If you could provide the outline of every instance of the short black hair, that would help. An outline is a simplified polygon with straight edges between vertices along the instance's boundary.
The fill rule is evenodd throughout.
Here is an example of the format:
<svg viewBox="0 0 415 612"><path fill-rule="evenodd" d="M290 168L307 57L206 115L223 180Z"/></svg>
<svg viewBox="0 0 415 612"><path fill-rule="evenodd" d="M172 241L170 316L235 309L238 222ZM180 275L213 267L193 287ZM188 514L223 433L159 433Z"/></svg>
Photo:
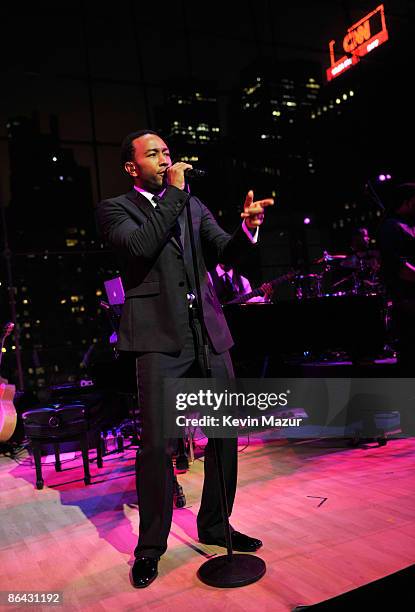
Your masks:
<svg viewBox="0 0 415 612"><path fill-rule="evenodd" d="M143 129L131 133L126 136L122 142L121 147L121 163L124 168L125 163L133 160L134 152L134 148L133 141L138 138L147 134L153 134L159 136L158 132L148 129Z"/></svg>

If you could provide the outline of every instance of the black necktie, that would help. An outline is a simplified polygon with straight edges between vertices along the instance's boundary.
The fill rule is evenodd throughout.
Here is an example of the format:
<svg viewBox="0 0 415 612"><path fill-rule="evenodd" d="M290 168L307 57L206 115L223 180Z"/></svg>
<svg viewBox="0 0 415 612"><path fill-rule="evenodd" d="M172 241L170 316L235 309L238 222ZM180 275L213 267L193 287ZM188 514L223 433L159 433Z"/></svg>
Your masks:
<svg viewBox="0 0 415 612"><path fill-rule="evenodd" d="M231 300L235 295L235 289L232 280L230 276L227 272L225 272L222 277L223 281L224 289L223 291L222 302L226 302Z"/></svg>
<svg viewBox="0 0 415 612"><path fill-rule="evenodd" d="M176 240L181 250L183 251L183 246L181 240L181 229L178 220L176 220L175 224L172 229L172 235ZM160 209L159 204L160 199L157 195L153 195L152 200L155 204L155 210Z"/></svg>

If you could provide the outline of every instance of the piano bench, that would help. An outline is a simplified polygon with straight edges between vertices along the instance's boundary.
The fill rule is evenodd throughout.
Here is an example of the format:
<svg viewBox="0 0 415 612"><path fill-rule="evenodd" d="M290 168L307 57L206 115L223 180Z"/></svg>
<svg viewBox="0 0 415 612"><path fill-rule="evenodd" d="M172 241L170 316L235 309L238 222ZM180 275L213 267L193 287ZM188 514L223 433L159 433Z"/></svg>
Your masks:
<svg viewBox="0 0 415 612"><path fill-rule="evenodd" d="M82 454L85 486L91 484L91 476L89 468L89 459L88 454L90 442L94 442L93 446L96 447L98 468L103 467L102 454L102 449L100 437L100 427L99 410L94 402L88 402L76 400L68 402L51 404L26 411L22 416L25 435L30 443L35 463L36 475L36 489L43 489L44 483L42 474L41 455L42 445L53 445L55 456L55 468L57 472L61 471L60 450L60 444L65 442L78 441Z"/></svg>

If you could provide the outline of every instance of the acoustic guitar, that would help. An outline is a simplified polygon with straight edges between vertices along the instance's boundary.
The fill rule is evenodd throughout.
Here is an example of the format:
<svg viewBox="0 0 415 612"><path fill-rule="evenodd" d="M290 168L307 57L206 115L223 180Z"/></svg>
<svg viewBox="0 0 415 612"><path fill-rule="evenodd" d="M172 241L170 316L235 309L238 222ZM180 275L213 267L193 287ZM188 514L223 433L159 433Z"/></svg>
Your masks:
<svg viewBox="0 0 415 612"><path fill-rule="evenodd" d="M0 442L6 442L11 438L15 430L17 422L17 413L13 401L16 389L14 385L8 384L8 382L0 376ZM0 337L0 367L2 358L5 340L12 332L14 328L14 323L11 322L6 324Z"/></svg>

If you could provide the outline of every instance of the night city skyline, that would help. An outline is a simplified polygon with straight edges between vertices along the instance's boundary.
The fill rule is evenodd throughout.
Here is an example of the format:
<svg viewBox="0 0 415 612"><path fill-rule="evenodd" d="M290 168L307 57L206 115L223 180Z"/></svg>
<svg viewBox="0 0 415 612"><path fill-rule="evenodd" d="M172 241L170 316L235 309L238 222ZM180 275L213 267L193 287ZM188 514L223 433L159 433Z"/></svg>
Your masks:
<svg viewBox="0 0 415 612"><path fill-rule="evenodd" d="M160 2L76 0L5 3L1 8L0 66L0 609L53 605L67 612L264 612L411 610L415 574L415 205L415 114L411 80L415 57L415 0L225 0Z"/></svg>

